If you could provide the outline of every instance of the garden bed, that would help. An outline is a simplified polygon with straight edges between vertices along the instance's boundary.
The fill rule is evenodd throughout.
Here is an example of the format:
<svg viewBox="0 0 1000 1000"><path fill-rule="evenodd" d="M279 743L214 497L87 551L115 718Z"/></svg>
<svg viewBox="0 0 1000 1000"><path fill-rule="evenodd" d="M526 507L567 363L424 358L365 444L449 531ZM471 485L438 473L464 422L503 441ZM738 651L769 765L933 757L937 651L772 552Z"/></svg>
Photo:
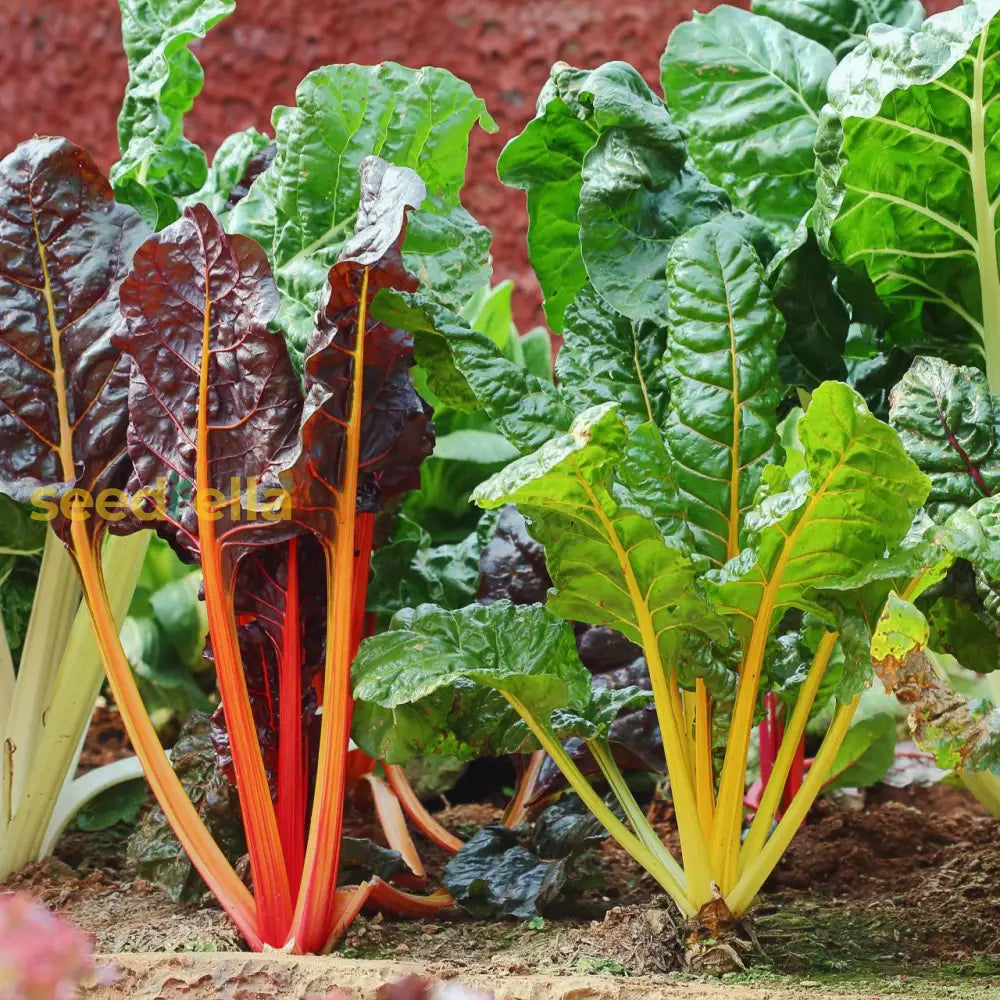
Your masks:
<svg viewBox="0 0 1000 1000"><path fill-rule="evenodd" d="M96 996L319 996L336 984L362 998L380 984L414 970L496 992L498 997L610 997L655 996L712 997L714 988L679 971L680 950L669 946L674 930L671 911L659 908L654 883L610 840L596 857L605 887L566 904L574 915L529 922L475 920L456 909L431 922L389 920L377 915L361 918L329 959L255 958L241 952L240 937L211 898L179 904L119 867L123 846L113 831L103 834L68 834L56 856L11 881L80 924L122 973L118 982ZM886 787L869 791L864 812L824 802L817 807L767 887L753 914L758 946L751 972L726 975L727 986L766 984L773 999L826 990L860 995L975 996L1000 974L1000 827L964 791L940 787L897 790ZM471 803L438 815L454 829L470 830L494 817L491 805ZM428 841L420 843L432 877L444 858ZM654 823L665 830L671 820L664 804ZM357 816L351 832L373 834Z"/></svg>

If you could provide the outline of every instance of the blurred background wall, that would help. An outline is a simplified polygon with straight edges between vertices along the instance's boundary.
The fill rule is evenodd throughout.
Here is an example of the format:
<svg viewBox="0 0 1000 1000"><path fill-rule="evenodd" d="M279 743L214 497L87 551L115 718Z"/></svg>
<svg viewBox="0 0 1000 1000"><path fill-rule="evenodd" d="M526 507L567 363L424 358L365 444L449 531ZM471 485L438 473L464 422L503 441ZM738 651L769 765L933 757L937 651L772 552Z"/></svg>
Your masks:
<svg viewBox="0 0 1000 1000"><path fill-rule="evenodd" d="M238 0L236 13L216 27L196 50L206 73L205 89L188 120L187 134L210 154L225 135L252 125L268 133L272 106L294 103L295 85L308 70L327 63L393 60L411 66L440 65L470 82L501 126L497 136L474 135L465 203L475 216L493 230L496 276L517 281L516 313L522 326L541 321L538 292L529 268L525 248L526 219L523 193L504 188L495 177L495 163L501 147L533 115L535 99L555 60L588 67L613 58L632 62L658 90L658 61L671 29L694 10L707 11L716 4L708 0L293 0ZM34 133L63 135L90 150L101 166L107 169L117 156L115 125L126 77L116 0L0 0L0 156ZM931 12L955 6L958 0L924 0Z"/></svg>

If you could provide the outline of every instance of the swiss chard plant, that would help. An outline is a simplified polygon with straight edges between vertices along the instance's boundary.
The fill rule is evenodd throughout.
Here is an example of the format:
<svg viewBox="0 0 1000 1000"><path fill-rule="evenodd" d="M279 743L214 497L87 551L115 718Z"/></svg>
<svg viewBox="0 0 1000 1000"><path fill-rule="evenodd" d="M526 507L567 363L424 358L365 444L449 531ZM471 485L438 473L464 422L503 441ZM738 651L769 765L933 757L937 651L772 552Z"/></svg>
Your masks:
<svg viewBox="0 0 1000 1000"><path fill-rule="evenodd" d="M544 552L552 585L545 604L518 607L506 601L454 611L423 605L397 614L391 629L364 642L354 666L358 744L394 762L427 750L471 755L545 749L579 796L687 914L709 928L746 912L824 785L842 771L851 719L880 659L880 618L897 601L937 606L957 567L992 588L991 548L966 544L970 533L989 538L989 485L977 463L944 476L945 484L974 493L962 510L934 511L942 466L922 455L896 416L888 426L889 391L917 353L939 353L993 371L990 338L1000 180L990 172L995 3L977 2L924 22L920 4L759 3L749 12L723 6L676 29L662 60L664 100L623 62L582 71L557 63L533 119L500 157L500 178L527 191L530 250L552 328L563 335L556 388L510 370L455 313L418 294L386 293L373 304L377 315L411 331L431 389L446 401L476 400L521 456L473 493L486 510L515 503ZM682 852L671 856L649 825L616 766L608 737L616 717L652 702L658 719ZM595 687L574 643L573 622L610 627L642 648L652 689ZM783 717L751 824L745 828L743 799L754 725L768 715L770 694L780 695ZM968 442L992 457L996 427L977 412L957 442L938 430L953 466ZM625 823L605 804L565 746L581 739L626 817ZM810 716L833 701L832 722L807 771L800 747ZM940 182L910 190L922 162ZM990 754L971 750L951 762L981 767Z"/></svg>
<svg viewBox="0 0 1000 1000"><path fill-rule="evenodd" d="M116 326L117 290L132 252L147 233L140 221L111 201L110 190L87 157L58 140L38 140L0 162L0 198L6 207L2 239L8 251L0 265L0 293L5 307L0 342L0 452L0 735L0 878L44 853L90 789L116 777L117 769L75 785L71 780L103 676L101 658L81 602L77 575L63 545L69 533L68 522L59 516L52 532L26 504L36 489L79 481L84 488L102 481L118 456L104 448L104 434L116 428L105 410L87 406L100 384L119 405L124 404L123 381L111 378L113 358L101 345L90 349L99 332ZM139 537L111 541L104 553L110 572L107 606L111 621L122 623L143 561L147 539ZM75 203L58 206L60 181L68 181ZM54 236L53 251L48 257L31 248ZM87 377L74 380L81 355L86 358ZM53 330L62 338L61 349L50 346ZM99 257L86 258L91 238ZM57 513L50 498L43 507ZM93 455L84 469L84 451Z"/></svg>
<svg viewBox="0 0 1000 1000"><path fill-rule="evenodd" d="M448 895L410 896L375 876L354 890L336 888L357 858L341 863L343 799L348 781L369 767L349 751L349 664L368 622L366 595L377 512L418 484L420 463L434 447L429 408L411 383L412 337L374 318L370 302L381 288L411 291L421 285L447 305L462 306L489 280L488 235L460 205L468 132L477 121L494 126L470 88L441 69L410 70L398 65L325 67L303 80L295 107L275 110L275 143L253 130L225 139L212 163L183 136L183 117L201 86L201 71L188 46L235 6L226 0L138 5L121 0L130 78L119 126L122 158L107 181L84 151L62 139L31 139L3 161L5 324L0 332L5 378L0 404L0 491L48 518L52 553L68 550L90 622L79 639L96 643L114 699L159 806L193 864L252 947L279 946L304 952L327 948L363 905L384 905L403 913L433 912L451 903ZM222 768L236 780L253 890L239 877L167 759L136 679L152 673L141 628L118 633L141 560L125 575L105 563L117 546L141 547L153 527L185 560L200 563L209 655L222 701L213 732ZM391 839L407 847L399 803L368 775ZM194 659L201 616L184 601L192 630L176 654ZM180 608L149 600L159 625ZM5 691L15 675L0 661ZM12 542L11 556L35 557Z"/></svg>

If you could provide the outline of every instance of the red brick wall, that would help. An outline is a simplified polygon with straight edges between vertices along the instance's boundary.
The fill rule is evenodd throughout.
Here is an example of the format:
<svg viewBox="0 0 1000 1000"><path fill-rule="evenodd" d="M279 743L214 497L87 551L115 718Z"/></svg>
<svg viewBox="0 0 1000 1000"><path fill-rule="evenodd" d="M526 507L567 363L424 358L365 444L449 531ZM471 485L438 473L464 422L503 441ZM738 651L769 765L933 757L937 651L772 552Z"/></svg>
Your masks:
<svg viewBox="0 0 1000 1000"><path fill-rule="evenodd" d="M513 277L519 283L518 314L523 323L541 316L524 248L525 217L522 193L503 188L494 176L499 148L533 115L535 98L554 60L589 66L610 59L627 59L655 83L659 56L671 29L693 9L709 10L711 0L352 0L239 0L237 12L214 29L197 52L206 72L206 87L189 120L188 134L211 154L223 136L251 125L267 130L272 105L293 103L296 83L308 70L327 63L393 60L412 66L440 64L470 82L501 126L498 136L475 136L465 204L495 232L494 255L498 277ZM116 0L0 0L0 155L33 134L61 134L88 148L105 168L116 158L115 122L125 80ZM930 0L936 10L955 5L955 0Z"/></svg>

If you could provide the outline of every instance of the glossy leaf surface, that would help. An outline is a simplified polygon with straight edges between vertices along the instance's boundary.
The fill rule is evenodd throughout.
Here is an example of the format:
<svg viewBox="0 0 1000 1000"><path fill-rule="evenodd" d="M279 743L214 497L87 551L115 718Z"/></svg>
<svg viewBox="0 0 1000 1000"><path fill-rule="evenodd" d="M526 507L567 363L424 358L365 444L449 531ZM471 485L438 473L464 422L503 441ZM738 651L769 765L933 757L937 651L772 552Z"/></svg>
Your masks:
<svg viewBox="0 0 1000 1000"><path fill-rule="evenodd" d="M214 530L221 540L247 539L269 523L262 515L264 483L275 486L275 474L296 444L302 393L281 335L267 330L278 309L277 293L263 249L247 237L227 235L205 206L198 206L141 246L122 292L122 312L128 328L118 340L134 362L130 399L129 453L134 465L132 488L156 488L158 478L167 482L165 497L157 503L172 528L176 544L196 556L200 552L198 516L193 491L198 480L197 460L206 461L206 485L219 491L220 497L207 497L219 514Z"/></svg>
<svg viewBox="0 0 1000 1000"><path fill-rule="evenodd" d="M489 278L489 235L462 207L458 195L464 181L469 133L478 121L488 131L496 129L484 106L468 85L441 68L413 70L388 62L376 66L336 65L314 70L297 86L295 107L278 107L273 116L277 149L274 160L231 214L230 227L255 238L265 247L274 268L281 299L280 322L297 357L305 348L328 274L355 229L360 197L359 170L365 157L375 155L417 171L431 192L419 216L415 216L407 235L406 266L442 301L455 309Z"/></svg>
<svg viewBox="0 0 1000 1000"><path fill-rule="evenodd" d="M497 165L502 181L528 191L529 253L546 298L546 311L550 326L561 333L566 309L589 280L614 309L634 320L655 319L661 314L663 269L670 242L688 228L729 209L729 199L689 165L683 134L672 124L664 104L630 65L612 61L592 71L578 70L558 62L539 98L537 117L507 147Z"/></svg>
<svg viewBox="0 0 1000 1000"><path fill-rule="evenodd" d="M982 372L968 367L955 367L937 358L920 357L892 391L890 398L890 423L896 428L908 453L932 481L928 507L936 518L942 519L957 509L968 506L1000 490L1000 404L990 391Z"/></svg>
<svg viewBox="0 0 1000 1000"><path fill-rule="evenodd" d="M472 329L460 317L423 295L407 296L385 293L374 304L374 315L384 322L411 332L415 341L416 359L426 374L430 388L443 403L460 410L482 409L501 433L521 452L535 449L554 434L569 427L573 414L550 381L537 376L506 358L489 337Z"/></svg>
<svg viewBox="0 0 1000 1000"><path fill-rule="evenodd" d="M816 590L856 579L860 586L879 561L902 541L927 494L929 482L905 452L895 432L872 416L855 392L841 383L826 383L815 390L810 407L797 426L806 468L792 475L776 466L766 472L761 493L746 521L748 543L741 555L711 575L710 591L717 606L732 616L733 627L747 641L752 631L770 630L787 608L822 611L815 603Z"/></svg>
<svg viewBox="0 0 1000 1000"><path fill-rule="evenodd" d="M841 63L829 81L830 110L825 111L816 142L820 174L815 220L819 235L847 265L865 269L894 315L893 338L902 345L929 346L952 361L982 363L984 349L991 357L991 380L1000 375L1000 343L996 343L997 318L1000 314L1000 271L997 264L997 191L1000 173L996 142L1000 111L995 56L1000 39L996 0L975 0L958 8L928 18L918 31L879 28Z"/></svg>
<svg viewBox="0 0 1000 1000"><path fill-rule="evenodd" d="M778 233L786 234L795 228L814 202L814 165L813 146L820 110L826 102L826 82L836 63L832 54L823 46L773 20L725 4L705 15L697 15L673 31L661 62L662 82L667 104L679 124L686 129L693 160L711 181L727 190L739 207L755 213Z"/></svg>
<svg viewBox="0 0 1000 1000"><path fill-rule="evenodd" d="M26 502L38 487L54 487L59 494L74 485L95 495L113 482L124 457L127 419L128 367L112 338L120 330L119 292L133 253L149 232L133 209L114 203L110 185L85 152L63 139L47 138L24 142L0 163L0 200L5 210L0 225L0 294L5 318L0 335L0 492ZM91 511L90 526L98 524Z"/></svg>
<svg viewBox="0 0 1000 1000"><path fill-rule="evenodd" d="M781 23L790 29L824 45L840 59L864 39L870 25L882 24L917 29L926 15L921 0L752 0L751 10Z"/></svg>
<svg viewBox="0 0 1000 1000"><path fill-rule="evenodd" d="M648 699L634 688L611 693L593 691L590 674L579 660L572 629L539 604L521 607L500 600L488 606L477 604L452 613L429 605L397 613L388 630L364 641L354 662L352 676L355 697L360 701L352 736L368 754L385 753L390 763L403 762L415 753L434 752L459 757L537 750L537 744L504 695L517 699L534 719L566 737L578 733L589 738L606 731L621 707Z"/></svg>
<svg viewBox="0 0 1000 1000"><path fill-rule="evenodd" d="M668 335L664 323L651 321L637 323L614 311L590 285L585 285L566 310L563 333L564 341L557 357L556 370L563 398L575 413L594 405L616 401L622 417L630 427L650 421L660 425L665 415L668 396L667 374L664 364Z"/></svg>
<svg viewBox="0 0 1000 1000"><path fill-rule="evenodd" d="M772 301L757 254L733 232L710 223L689 232L675 243L668 258L666 320L671 332L666 359L671 398L663 435L672 459L672 477L685 501L688 522L694 530L699 551L718 565L737 553L744 514L751 508L765 467L777 458L777 408L783 391L778 376L777 348L784 331L783 321Z"/></svg>
<svg viewBox="0 0 1000 1000"><path fill-rule="evenodd" d="M130 74L118 123L118 136L122 158L112 169L111 178L117 200L134 206L150 226L159 230L179 216L178 199L198 191L207 180L206 154L183 136L183 119L203 87L203 70L189 46L235 10L235 0L119 0L122 20L122 36Z"/></svg>
<svg viewBox="0 0 1000 1000"><path fill-rule="evenodd" d="M650 614L665 660L687 631L699 631L724 640L725 628L699 594L694 582L698 569L684 548L665 538L647 506L639 503L622 487L613 485L612 474L627 445L627 432L611 403L583 412L567 433L554 438L538 451L519 460L477 488L473 499L486 509L513 502L531 523L531 532L545 547L547 565L556 589L549 597L548 608L565 619L610 626L635 642L641 643L639 616Z"/></svg>

